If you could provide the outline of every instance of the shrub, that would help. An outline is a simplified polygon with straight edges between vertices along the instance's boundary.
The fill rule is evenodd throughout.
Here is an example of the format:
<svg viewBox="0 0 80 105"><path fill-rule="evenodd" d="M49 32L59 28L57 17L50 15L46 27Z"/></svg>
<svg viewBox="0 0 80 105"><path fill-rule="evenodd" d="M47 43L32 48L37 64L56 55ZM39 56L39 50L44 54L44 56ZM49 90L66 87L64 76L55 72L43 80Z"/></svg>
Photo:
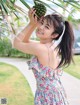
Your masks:
<svg viewBox="0 0 80 105"><path fill-rule="evenodd" d="M23 53L13 48L12 47L11 42L6 38L2 39L4 40L0 39L0 56L14 57L24 57L28 59L30 59L32 55Z"/></svg>

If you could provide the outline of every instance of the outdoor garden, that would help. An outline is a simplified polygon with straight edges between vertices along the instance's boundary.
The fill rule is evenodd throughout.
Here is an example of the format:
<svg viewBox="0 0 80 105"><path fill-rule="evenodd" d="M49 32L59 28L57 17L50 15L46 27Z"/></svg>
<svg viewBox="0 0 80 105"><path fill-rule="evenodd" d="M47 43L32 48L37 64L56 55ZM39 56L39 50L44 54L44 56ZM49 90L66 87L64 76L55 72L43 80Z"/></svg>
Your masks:
<svg viewBox="0 0 80 105"><path fill-rule="evenodd" d="M75 42L76 42L80 43L80 19L78 15L79 15L80 9L80 2L79 2L75 0L71 1L67 0L43 0L45 1L39 0L0 0L0 58L23 58L27 60L29 60L32 56L33 55L23 53L15 49L14 48L12 45L12 39L11 41L12 35L16 35L17 36L20 31L27 25L29 21L28 16L28 10L34 5L34 1L41 3L43 3L47 9L48 10L47 13L52 12L56 12L64 16L64 20L65 19L69 21L73 24L75 36ZM2 97L3 98L4 102L3 102L4 104L6 100L4 100L6 97L7 99L8 105L34 105L33 100L34 97L32 93L31 89L27 80L26 79L18 69L14 66L6 63L0 62L0 101ZM80 55L73 54L73 58L74 62L71 63L69 67L65 68L64 71L68 73L78 79L80 79ZM38 40L35 35L35 33L33 33L33 35L31 37L32 40ZM58 9L58 10L56 9L57 7ZM0 102L1 104L1 100Z"/></svg>

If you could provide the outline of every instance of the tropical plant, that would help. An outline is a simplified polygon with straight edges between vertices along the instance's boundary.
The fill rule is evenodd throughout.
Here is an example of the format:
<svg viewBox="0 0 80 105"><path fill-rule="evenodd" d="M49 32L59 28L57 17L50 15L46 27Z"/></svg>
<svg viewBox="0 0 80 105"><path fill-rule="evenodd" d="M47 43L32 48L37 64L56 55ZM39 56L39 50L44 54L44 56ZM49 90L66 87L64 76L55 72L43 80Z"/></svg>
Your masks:
<svg viewBox="0 0 80 105"><path fill-rule="evenodd" d="M6 21L7 27L10 27L5 30L6 31L7 31L8 34L9 32L12 33L16 34L15 29L16 31L14 24L15 18L16 20L17 26L19 26L20 20L22 17L20 16L24 16L26 19L27 21L28 19L27 14L27 10L31 8L29 2L31 1L25 0L19 0L26 8L26 10L22 7L16 4L17 0L0 0L0 24L1 22L0 26L0 30L1 33L0 36L3 35L1 34L6 32L2 32L4 31L1 32L1 30L5 28L5 26L2 26L2 22L1 24L2 20L4 24ZM73 22L74 22L75 18L74 17L74 13L78 11L79 13L80 11L80 2L75 2L75 0L54 0L56 1L52 0L46 0L46 2L42 0L32 0L33 2L33 6L35 1L43 4L49 9L50 9L55 12L57 12L62 15L65 15L63 16L67 18L67 19ZM61 11L57 11L55 7L55 6L61 8L63 10L62 14L59 12ZM68 13L68 16L66 17L65 14ZM70 8L70 10L67 9Z"/></svg>

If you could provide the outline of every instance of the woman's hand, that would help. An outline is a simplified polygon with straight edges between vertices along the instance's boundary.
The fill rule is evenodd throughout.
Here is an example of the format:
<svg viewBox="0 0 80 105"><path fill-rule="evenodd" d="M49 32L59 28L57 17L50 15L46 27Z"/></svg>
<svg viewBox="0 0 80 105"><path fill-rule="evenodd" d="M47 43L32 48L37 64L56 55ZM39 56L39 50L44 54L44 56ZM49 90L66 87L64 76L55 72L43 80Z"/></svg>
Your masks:
<svg viewBox="0 0 80 105"><path fill-rule="evenodd" d="M35 12L36 12L35 8L31 8L28 13L29 18L30 20L30 24L36 27L37 27L38 23L40 22L43 17L42 16L39 20L39 16L38 18L36 14Z"/></svg>
<svg viewBox="0 0 80 105"><path fill-rule="evenodd" d="M33 8L31 8L28 13L29 18L30 20L30 24L33 25L37 26L38 22L38 20L36 14L35 15L36 10Z"/></svg>

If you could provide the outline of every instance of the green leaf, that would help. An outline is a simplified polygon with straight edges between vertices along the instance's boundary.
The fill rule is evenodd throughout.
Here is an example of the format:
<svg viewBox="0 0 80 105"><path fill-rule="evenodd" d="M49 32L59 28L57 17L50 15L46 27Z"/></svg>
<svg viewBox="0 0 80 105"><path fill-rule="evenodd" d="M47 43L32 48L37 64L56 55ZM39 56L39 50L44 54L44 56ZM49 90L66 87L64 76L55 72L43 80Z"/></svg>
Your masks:
<svg viewBox="0 0 80 105"><path fill-rule="evenodd" d="M10 2L12 2L14 4L16 0L10 0Z"/></svg>
<svg viewBox="0 0 80 105"><path fill-rule="evenodd" d="M7 14L7 12L4 7L2 3L1 6L1 8L4 13Z"/></svg>
<svg viewBox="0 0 80 105"><path fill-rule="evenodd" d="M72 2L66 2L69 4L74 8L80 9L80 4L79 4Z"/></svg>
<svg viewBox="0 0 80 105"><path fill-rule="evenodd" d="M4 4L7 0L3 0Z"/></svg>
<svg viewBox="0 0 80 105"><path fill-rule="evenodd" d="M6 3L1 4L3 5L5 10L8 15L10 12L7 5L6 4Z"/></svg>
<svg viewBox="0 0 80 105"><path fill-rule="evenodd" d="M69 13L70 13L68 10L58 3L53 2L55 1L50 1L51 2L65 10ZM48 0L48 1L49 1L49 0Z"/></svg>
<svg viewBox="0 0 80 105"><path fill-rule="evenodd" d="M49 8L53 10L53 8L46 3L42 2L44 1L37 0L35 1L40 1L38 2L42 3Z"/></svg>
<svg viewBox="0 0 80 105"><path fill-rule="evenodd" d="M16 14L17 10L14 6L14 4L10 1L6 4L10 10L9 14L11 15L12 12L18 19L20 17ZM9 5L8 6L8 4L9 4Z"/></svg>
<svg viewBox="0 0 80 105"><path fill-rule="evenodd" d="M14 12L13 11L14 15L18 18L16 19L19 19L19 16Z"/></svg>
<svg viewBox="0 0 80 105"><path fill-rule="evenodd" d="M1 21L4 19L0 18L0 22Z"/></svg>
<svg viewBox="0 0 80 105"><path fill-rule="evenodd" d="M11 10L15 10L14 4L10 1L9 0L6 4L9 9Z"/></svg>
<svg viewBox="0 0 80 105"><path fill-rule="evenodd" d="M30 9L30 6L23 0L19 0L29 9Z"/></svg>

